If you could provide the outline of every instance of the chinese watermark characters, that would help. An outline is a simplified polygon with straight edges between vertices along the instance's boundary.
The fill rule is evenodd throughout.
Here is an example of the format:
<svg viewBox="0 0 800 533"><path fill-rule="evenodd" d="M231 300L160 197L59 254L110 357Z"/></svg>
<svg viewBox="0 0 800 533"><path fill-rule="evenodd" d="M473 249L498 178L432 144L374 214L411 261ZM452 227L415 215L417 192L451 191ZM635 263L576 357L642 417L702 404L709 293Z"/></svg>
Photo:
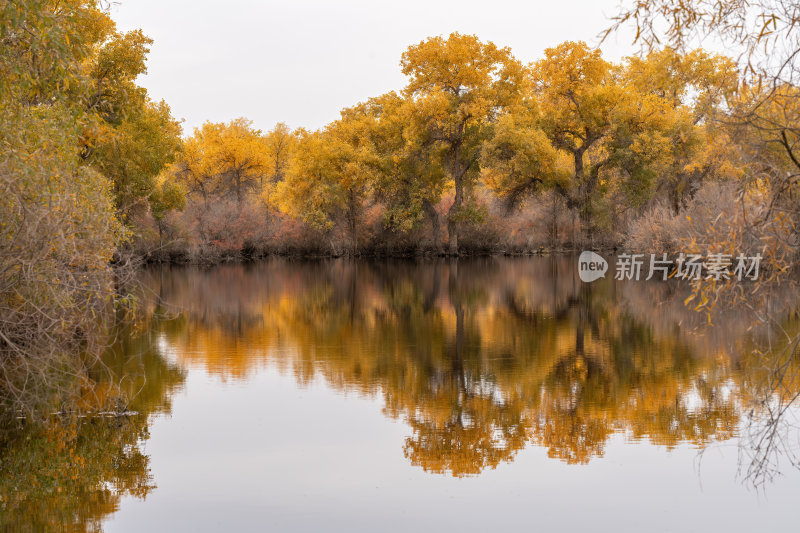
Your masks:
<svg viewBox="0 0 800 533"><path fill-rule="evenodd" d="M717 281L734 280L758 280L761 257L760 252L753 256L712 253L705 255L680 253L675 259L670 259L667 254L623 254L616 256L615 280L665 280L673 278L692 281L704 279ZM605 276L609 264L598 253L585 251L580 255L578 267L581 281L590 282Z"/></svg>

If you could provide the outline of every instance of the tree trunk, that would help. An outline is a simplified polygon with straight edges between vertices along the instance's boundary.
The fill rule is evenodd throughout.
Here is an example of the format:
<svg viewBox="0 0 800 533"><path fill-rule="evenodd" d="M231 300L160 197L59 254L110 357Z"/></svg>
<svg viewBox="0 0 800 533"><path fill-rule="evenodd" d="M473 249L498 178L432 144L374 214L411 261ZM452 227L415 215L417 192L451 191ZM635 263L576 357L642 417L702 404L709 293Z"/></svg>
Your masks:
<svg viewBox="0 0 800 533"><path fill-rule="evenodd" d="M356 197L355 192L351 190L349 192L347 217L351 242L351 251L352 255L356 255L358 252L358 229L359 209L358 200Z"/></svg>
<svg viewBox="0 0 800 533"><path fill-rule="evenodd" d="M593 167L590 171L590 175L587 176L584 166L583 155L587 148L585 145L574 152L575 177L579 185L578 190L578 200L581 225L587 239L591 243L593 237L592 214L591 198L597 181L598 166Z"/></svg>
<svg viewBox="0 0 800 533"><path fill-rule="evenodd" d="M551 216L550 239L550 245L553 249L557 246L558 240L558 228L557 224L558 210L558 201L557 194L554 189L551 193L551 198L552 202L551 207Z"/></svg>
<svg viewBox="0 0 800 533"><path fill-rule="evenodd" d="M574 152L574 161L575 175L578 186L578 192L579 214L582 230L588 235L591 223L591 217L589 205L589 199L588 185L585 174L583 158L584 150L580 149Z"/></svg>
<svg viewBox="0 0 800 533"><path fill-rule="evenodd" d="M458 223L454 220L450 219L448 222L448 233L449 237L448 254L454 256L458 255Z"/></svg>
<svg viewBox="0 0 800 533"><path fill-rule="evenodd" d="M463 202L463 174L458 161L458 150L453 157L453 173L455 189L454 201L448 212L448 221L449 251L449 255L458 255L459 222L458 220Z"/></svg>
<svg viewBox="0 0 800 533"><path fill-rule="evenodd" d="M238 170L235 173L235 185L237 201L237 208L241 209L242 198L241 187L240 176Z"/></svg>
<svg viewBox="0 0 800 533"><path fill-rule="evenodd" d="M352 248L352 255L358 255L358 243L357 226L357 222L355 217L353 217L350 222L350 229Z"/></svg>
<svg viewBox="0 0 800 533"><path fill-rule="evenodd" d="M431 221L433 237L433 244L435 253L442 254L443 252L441 240L441 225L439 213L430 201L424 199L422 206L424 211Z"/></svg>

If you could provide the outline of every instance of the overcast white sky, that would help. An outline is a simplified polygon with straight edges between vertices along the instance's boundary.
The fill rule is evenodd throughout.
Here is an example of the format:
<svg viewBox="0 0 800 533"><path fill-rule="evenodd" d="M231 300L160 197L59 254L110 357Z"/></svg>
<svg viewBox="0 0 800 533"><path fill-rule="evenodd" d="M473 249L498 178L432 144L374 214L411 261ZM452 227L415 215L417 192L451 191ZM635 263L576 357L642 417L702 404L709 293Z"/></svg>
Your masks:
<svg viewBox="0 0 800 533"><path fill-rule="evenodd" d="M516 57L527 63L538 59L546 48L567 40L583 40L596 46L598 33L608 25L608 18L617 11L619 0L557 0L553 1L463 0L459 1L403 0L392 2L357 0L340 1L170 0L123 0L111 10L120 30L140 28L155 41L148 60L148 73L139 80L155 100L166 99L176 117L183 119L186 136L205 121L226 121L242 116L252 119L257 127L265 131L281 120L292 127L318 128L339 117L339 109L406 85L399 67L400 56L407 46L434 35L447 35L454 31L472 34L501 46L510 46ZM616 60L633 52L630 34L613 38L601 47L607 58Z"/></svg>

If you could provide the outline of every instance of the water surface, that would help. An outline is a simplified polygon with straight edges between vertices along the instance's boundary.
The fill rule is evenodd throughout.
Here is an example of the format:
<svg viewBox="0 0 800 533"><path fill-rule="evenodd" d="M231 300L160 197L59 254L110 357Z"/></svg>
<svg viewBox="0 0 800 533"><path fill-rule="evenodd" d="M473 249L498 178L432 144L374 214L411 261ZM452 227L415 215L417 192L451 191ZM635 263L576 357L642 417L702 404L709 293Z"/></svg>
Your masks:
<svg viewBox="0 0 800 533"><path fill-rule="evenodd" d="M755 328L748 314L737 308L720 314L713 323L683 306L687 289L676 282L579 282L572 257L412 262L335 260L311 262L277 260L204 269L185 267L150 268L143 273L142 321L125 332L106 359L105 379L120 386L133 399L127 407L138 414L123 419L91 420L19 437L2 451L4 471L20 478L4 512L6 525L116 531L419 531L438 530L481 531L507 527L556 531L793 531L800 476L781 453L754 467L764 430L784 431L749 417L770 378L769 366L753 350L782 343L779 329L798 330L794 314L779 315L777 328ZM757 491L751 483L781 472Z"/></svg>

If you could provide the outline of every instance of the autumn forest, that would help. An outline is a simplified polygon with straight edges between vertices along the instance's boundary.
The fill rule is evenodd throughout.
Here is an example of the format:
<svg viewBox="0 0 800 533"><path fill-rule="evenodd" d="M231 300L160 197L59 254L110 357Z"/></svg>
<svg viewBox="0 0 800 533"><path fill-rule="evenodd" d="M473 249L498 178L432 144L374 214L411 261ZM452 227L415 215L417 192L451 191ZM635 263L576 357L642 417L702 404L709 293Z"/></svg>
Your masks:
<svg viewBox="0 0 800 533"><path fill-rule="evenodd" d="M246 381L270 364L287 369L303 387L320 375L335 393L353 391L380 400L382 413L410 426L402 451L409 464L432 473L469 477L510 462L531 442L570 466L599 458L617 433L671 449L739 438L742 419L780 406L781 415L799 395L797 314L793 301L800 248L800 8L789 0L626 1L583 40L554 39L538 57L518 57L513 49L470 32L448 31L409 41L396 63L406 83L338 110L339 118L317 129L280 122L262 129L246 116L187 128L170 106L143 87L153 43L146 29L120 30L105 0L0 0L0 530L7 509L16 527L100 529L100 522L118 510L121 495L142 499L156 489L140 446L196 365L224 381ZM752 283L698 277L693 283L673 279L634 290L609 278L593 285L576 282L573 255L584 250L605 254L745 254L761 258L760 277ZM629 53L616 60L603 55L602 43L631 30ZM774 450L760 443L747 476L763 481Z"/></svg>
<svg viewBox="0 0 800 533"><path fill-rule="evenodd" d="M678 224L709 195L724 205L726 185L743 183L756 156L749 151L759 132L724 120L760 102L765 89L744 84L733 59L698 50L683 53L666 48L611 64L584 42L565 42L546 49L545 56L525 64L508 49L469 35L438 36L410 46L399 60L409 84L341 111L341 118L318 131L292 130L281 122L269 131L256 130L245 117L184 132L166 102L153 102L135 80L145 71L150 41L141 31L119 33L106 13L86 3L70 3L49 14L35 2L11 2L4 12L4 117L19 149L3 163L7 168L23 167L40 145L22 132L58 129L61 137L47 152L61 171L86 173L86 183L73 191L98 209L83 224L102 224L97 249L159 260L207 260L278 253L326 255L505 252L509 253L597 246L640 246L661 235L649 234L655 218ZM774 166L793 164L786 154L775 153ZM30 32L16 33L14 24L23 25ZM5 217L12 229L18 219Z"/></svg>

